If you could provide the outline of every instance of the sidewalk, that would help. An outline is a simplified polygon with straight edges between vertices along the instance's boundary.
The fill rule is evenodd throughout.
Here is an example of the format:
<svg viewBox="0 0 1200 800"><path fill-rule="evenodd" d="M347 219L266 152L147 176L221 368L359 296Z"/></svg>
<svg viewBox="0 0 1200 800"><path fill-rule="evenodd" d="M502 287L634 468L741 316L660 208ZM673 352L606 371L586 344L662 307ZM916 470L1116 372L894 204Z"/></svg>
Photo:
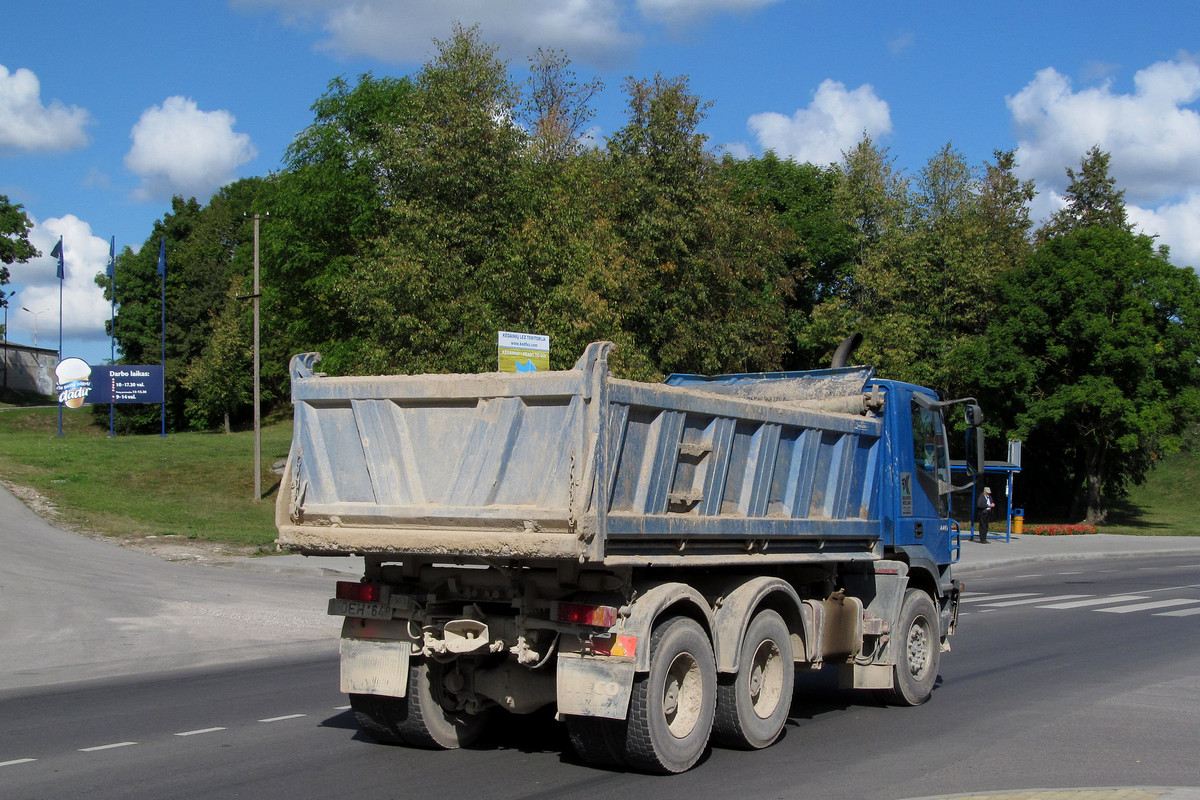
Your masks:
<svg viewBox="0 0 1200 800"><path fill-rule="evenodd" d="M1007 543L1002 536L991 538L986 545L962 537L960 555L956 569L965 571L1025 562L1056 561L1140 555L1175 554L1200 556L1200 537L1186 536L1144 536L1109 534L1091 534L1052 536L1012 535Z"/></svg>

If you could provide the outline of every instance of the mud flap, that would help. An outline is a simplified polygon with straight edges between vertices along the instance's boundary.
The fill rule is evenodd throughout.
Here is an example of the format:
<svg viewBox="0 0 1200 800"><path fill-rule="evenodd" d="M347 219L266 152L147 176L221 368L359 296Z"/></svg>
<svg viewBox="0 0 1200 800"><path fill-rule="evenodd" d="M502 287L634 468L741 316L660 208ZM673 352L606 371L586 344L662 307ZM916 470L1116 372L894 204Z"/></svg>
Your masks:
<svg viewBox="0 0 1200 800"><path fill-rule="evenodd" d="M561 653L557 661L557 702L559 714L617 719L624 719L627 712L635 674L635 665L632 659L600 658Z"/></svg>
<svg viewBox="0 0 1200 800"><path fill-rule="evenodd" d="M342 638L339 643L340 659L340 689L345 694L366 694L402 697L406 695L411 647L410 642L369 640Z"/></svg>

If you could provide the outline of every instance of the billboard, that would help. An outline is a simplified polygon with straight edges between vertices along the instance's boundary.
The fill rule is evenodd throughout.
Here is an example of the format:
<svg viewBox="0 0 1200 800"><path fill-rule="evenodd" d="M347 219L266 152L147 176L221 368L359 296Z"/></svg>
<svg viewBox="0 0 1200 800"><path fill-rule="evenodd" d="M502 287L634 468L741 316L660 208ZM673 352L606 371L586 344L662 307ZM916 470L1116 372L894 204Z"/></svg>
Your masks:
<svg viewBox="0 0 1200 800"><path fill-rule="evenodd" d="M498 334L498 369L502 372L526 372L549 370L549 336L501 331Z"/></svg>
<svg viewBox="0 0 1200 800"><path fill-rule="evenodd" d="M134 403L162 403L164 399L164 374L162 365L89 366L82 358L65 358L56 369L57 384L56 391L60 404L68 408L78 408L85 404Z"/></svg>

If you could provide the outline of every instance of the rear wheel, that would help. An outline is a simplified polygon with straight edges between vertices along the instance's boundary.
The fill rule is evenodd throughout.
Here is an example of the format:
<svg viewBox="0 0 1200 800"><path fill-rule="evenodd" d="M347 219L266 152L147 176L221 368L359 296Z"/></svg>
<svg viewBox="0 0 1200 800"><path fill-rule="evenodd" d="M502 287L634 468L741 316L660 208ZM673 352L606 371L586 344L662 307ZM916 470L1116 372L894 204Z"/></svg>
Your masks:
<svg viewBox="0 0 1200 800"><path fill-rule="evenodd" d="M896 643L901 649L894 669L893 688L884 692L883 698L892 704L913 706L922 704L929 699L936 681L940 660L940 630L936 605L926 592L909 588L905 594L898 627Z"/></svg>
<svg viewBox="0 0 1200 800"><path fill-rule="evenodd" d="M444 685L445 665L426 659L414 659L410 664L406 713L395 721L394 728L398 735L410 746L432 749L454 749L468 746L478 739L486 725L486 714L470 714L453 708Z"/></svg>
<svg viewBox="0 0 1200 800"><path fill-rule="evenodd" d="M636 769L661 773L679 773L691 768L701 757L707 745L713 722L716 700L716 669L712 645L702 627L689 617L672 617L656 627L650 641L650 671L635 680L626 725L624 754L626 763Z"/></svg>
<svg viewBox="0 0 1200 800"><path fill-rule="evenodd" d="M778 612L765 610L755 616L747 630L739 655L738 672L729 680L723 680L718 683L716 719L713 734L714 741L727 746L754 749L766 748L777 739L786 722L791 703L794 681L794 664L789 630Z"/></svg>

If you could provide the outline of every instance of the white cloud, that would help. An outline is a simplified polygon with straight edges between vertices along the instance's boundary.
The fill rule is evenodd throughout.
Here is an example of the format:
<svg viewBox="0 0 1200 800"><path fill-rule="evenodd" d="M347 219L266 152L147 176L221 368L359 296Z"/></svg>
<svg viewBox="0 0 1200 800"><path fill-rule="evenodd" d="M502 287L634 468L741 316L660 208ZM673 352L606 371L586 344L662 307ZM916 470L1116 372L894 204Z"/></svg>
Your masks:
<svg viewBox="0 0 1200 800"><path fill-rule="evenodd" d="M39 258L10 266L11 284L20 287L10 301L8 321L11 341L33 344L35 339L40 347L58 348L60 287L57 275L57 260L49 255L61 235L64 243L64 280L62 284L62 322L64 339L106 340L105 323L110 317L110 305L94 281L96 274L106 270L110 242L93 235L89 224L69 214L59 218L50 218L42 222L35 221L29 235L30 242L43 253Z"/></svg>
<svg viewBox="0 0 1200 800"><path fill-rule="evenodd" d="M83 128L91 122L89 112L74 105L67 107L56 99L45 107L40 99L40 84L36 75L28 69L20 68L11 74L4 65L0 65L0 147L29 151L59 151L85 146L89 142Z"/></svg>
<svg viewBox="0 0 1200 800"><path fill-rule="evenodd" d="M760 113L749 117L748 127L764 150L774 150L779 156L817 164L827 164L840 161L843 153L858 143L865 132L875 138L892 132L889 105L876 96L873 87L867 83L849 92L842 83L828 79L820 84L809 107L797 110L791 117L775 112Z"/></svg>
<svg viewBox="0 0 1200 800"><path fill-rule="evenodd" d="M620 24L628 0L376 0L372 2L352 2L348 0L241 0L244 5L276 6L286 21L296 25L314 21L330 35L320 46L345 57L367 56L398 64L423 63L434 54L433 39L444 40L450 36L452 23L478 24L484 41L497 46L501 57L521 63L540 47L565 50L575 61L606 69L628 62L642 42L641 36Z"/></svg>
<svg viewBox="0 0 1200 800"><path fill-rule="evenodd" d="M251 160L257 155L248 135L234 132L235 117L227 111L201 111L193 100L173 95L160 106L153 106L145 111L131 131L132 147L125 157L126 166L143 179L136 195L142 199L161 199L176 194L206 199L208 194L231 181L238 166Z"/></svg>
<svg viewBox="0 0 1200 800"><path fill-rule="evenodd" d="M1159 62L1135 73L1133 94L1114 93L1111 82L1075 91L1069 78L1050 68L1041 70L1026 87L1006 100L1020 139L1017 154L1022 177L1032 177L1043 189L1065 189L1067 167L1078 169L1081 157L1094 145L1111 154L1111 174L1126 191L1128 201L1151 206L1180 196L1186 188L1200 183L1200 113L1187 107L1200 99L1200 65L1189 60Z"/></svg>
<svg viewBox="0 0 1200 800"><path fill-rule="evenodd" d="M1181 202L1165 204L1153 209L1147 209L1127 204L1127 213L1130 221L1140 232L1158 236L1157 242L1170 246L1170 259L1175 265L1188 266L1200 270L1200 225L1196 225L1200 217L1200 190L1190 190Z"/></svg>

